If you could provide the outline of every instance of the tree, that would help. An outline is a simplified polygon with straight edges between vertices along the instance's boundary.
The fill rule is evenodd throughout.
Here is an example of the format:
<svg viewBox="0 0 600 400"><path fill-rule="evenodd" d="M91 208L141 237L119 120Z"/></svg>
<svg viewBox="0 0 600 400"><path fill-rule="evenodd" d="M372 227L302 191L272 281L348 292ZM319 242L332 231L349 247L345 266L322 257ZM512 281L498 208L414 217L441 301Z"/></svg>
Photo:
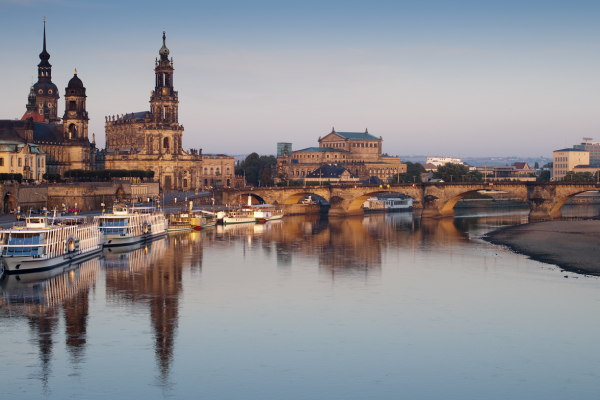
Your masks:
<svg viewBox="0 0 600 400"><path fill-rule="evenodd" d="M543 170L537 178L538 183L539 182L550 181L550 171L546 170Z"/></svg>
<svg viewBox="0 0 600 400"><path fill-rule="evenodd" d="M536 161L534 165L534 169L539 169L539 163Z"/></svg>
<svg viewBox="0 0 600 400"><path fill-rule="evenodd" d="M263 184L273 185L272 165L273 167L276 163L276 158L273 156L259 156L255 151L246 157L236 168L236 175L246 175L246 181L255 185L258 185L259 178ZM270 172L270 180L265 181L261 178L267 168Z"/></svg>
<svg viewBox="0 0 600 400"><path fill-rule="evenodd" d="M482 173L478 171L469 171L467 167L462 164L458 164L448 163L443 166L438 167L437 171L433 173L435 174L432 176L436 179L441 179L446 182L478 181L480 181L484 178Z"/></svg>
<svg viewBox="0 0 600 400"><path fill-rule="evenodd" d="M261 184L265 186L272 186L274 182L273 179L273 174L271 168L265 168L262 173L261 176Z"/></svg>
<svg viewBox="0 0 600 400"><path fill-rule="evenodd" d="M407 169L406 173L396 174L391 178L391 183L414 183L412 182L420 183L422 182L421 173L426 172L425 168L419 163L406 162Z"/></svg>
<svg viewBox="0 0 600 400"><path fill-rule="evenodd" d="M578 172L568 171L564 178L563 177L563 181L568 182L592 182L596 181L596 175L589 172L582 172L584 173Z"/></svg>

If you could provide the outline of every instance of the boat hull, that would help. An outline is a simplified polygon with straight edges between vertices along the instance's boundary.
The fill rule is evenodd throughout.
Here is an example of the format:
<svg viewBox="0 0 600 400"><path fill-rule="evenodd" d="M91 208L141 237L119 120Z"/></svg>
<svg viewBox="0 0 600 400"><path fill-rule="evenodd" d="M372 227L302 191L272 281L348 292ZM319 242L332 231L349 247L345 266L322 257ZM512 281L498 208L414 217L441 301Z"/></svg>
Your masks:
<svg viewBox="0 0 600 400"><path fill-rule="evenodd" d="M51 269L61 265L79 262L96 256L100 254L102 250L102 246L99 245L96 249L90 250L83 253L67 253L60 256L49 259L39 258L33 258L30 256L23 257L19 256L15 257L1 257L6 275L11 274L27 272L37 272Z"/></svg>
<svg viewBox="0 0 600 400"><path fill-rule="evenodd" d="M103 238L104 244L105 247L124 246L130 245L143 242L152 240L166 235L168 231L164 230L163 231L155 232L144 235L134 236L132 237L116 235L109 234L105 234Z"/></svg>
<svg viewBox="0 0 600 400"><path fill-rule="evenodd" d="M237 218L232 218L226 217L224 218L223 219L223 225L241 224L248 223L254 223L256 222L254 218L253 217Z"/></svg>

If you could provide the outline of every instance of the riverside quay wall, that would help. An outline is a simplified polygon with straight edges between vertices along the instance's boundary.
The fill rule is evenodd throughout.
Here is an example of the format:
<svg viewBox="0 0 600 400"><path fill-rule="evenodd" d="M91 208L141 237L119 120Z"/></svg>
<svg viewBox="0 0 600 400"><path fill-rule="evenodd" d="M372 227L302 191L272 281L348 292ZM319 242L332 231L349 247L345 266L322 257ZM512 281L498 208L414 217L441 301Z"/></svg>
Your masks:
<svg viewBox="0 0 600 400"><path fill-rule="evenodd" d="M56 209L61 211L63 204L67 208L76 207L84 211L97 210L102 208L102 203L109 205L113 204L115 200L126 200L159 196L159 182L137 183L132 183L128 181L115 181L104 183L83 182L77 183L33 186L14 184L1 184L0 207L1 213L8 213L20 206L21 213L31 209L41 209L45 207L50 210Z"/></svg>

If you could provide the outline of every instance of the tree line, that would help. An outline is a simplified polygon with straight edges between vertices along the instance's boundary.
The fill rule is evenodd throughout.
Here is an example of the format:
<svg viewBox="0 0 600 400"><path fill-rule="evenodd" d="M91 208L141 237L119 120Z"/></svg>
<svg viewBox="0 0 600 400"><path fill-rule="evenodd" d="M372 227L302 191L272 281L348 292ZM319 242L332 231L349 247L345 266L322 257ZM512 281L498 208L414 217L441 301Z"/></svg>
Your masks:
<svg viewBox="0 0 600 400"><path fill-rule="evenodd" d="M108 180L114 178L139 178L142 180L146 178L151 179L155 176L154 171L114 169L94 170L89 170L75 169L73 170L69 170L64 173L64 178L72 178L85 181L89 180L100 181Z"/></svg>

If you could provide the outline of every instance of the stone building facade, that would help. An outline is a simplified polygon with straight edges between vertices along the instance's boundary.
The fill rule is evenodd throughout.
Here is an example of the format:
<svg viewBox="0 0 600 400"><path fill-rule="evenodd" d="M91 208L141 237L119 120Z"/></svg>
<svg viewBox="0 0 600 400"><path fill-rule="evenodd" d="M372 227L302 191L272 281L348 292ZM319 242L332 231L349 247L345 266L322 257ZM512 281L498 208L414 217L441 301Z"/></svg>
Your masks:
<svg viewBox="0 0 600 400"><path fill-rule="evenodd" d="M401 163L401 158L387 156L382 153L382 137L378 138L368 133L368 129L364 132L336 132L334 128L330 133L318 140L319 146L292 151L277 158L278 171L279 175L291 180L302 179L325 163L342 166L362 180L375 176L386 182L395 174L406 172L406 165Z"/></svg>
<svg viewBox="0 0 600 400"><path fill-rule="evenodd" d="M105 117L106 149L104 161L107 169L129 169L152 170L159 181L163 190L188 190L201 189L214 181L218 169L224 185L228 182L233 182L235 177L233 157L221 155L217 156L203 156L200 149L183 150L182 143L184 127L179 124L178 103L178 92L174 90L173 81L174 66L173 58L169 59L169 50L166 46L166 35L163 31L163 45L159 51L160 58L155 61L155 87L150 96L150 110Z"/></svg>
<svg viewBox="0 0 600 400"><path fill-rule="evenodd" d="M94 142L90 143L88 136L88 124L89 118L86 109L86 90L76 71L65 90L65 110L62 120L58 115L58 101L60 97L58 89L51 79L52 67L49 61L50 55L47 51L45 25L44 21L43 51L39 56L41 61L38 65L38 81L30 88L26 110L20 120L0 120L0 141L11 142L17 141L36 145L41 154L45 154L45 173L55 173L62 174L69 169L95 169L95 158L96 150ZM31 174L31 179L39 180L37 171ZM11 146L6 148L23 148Z"/></svg>

